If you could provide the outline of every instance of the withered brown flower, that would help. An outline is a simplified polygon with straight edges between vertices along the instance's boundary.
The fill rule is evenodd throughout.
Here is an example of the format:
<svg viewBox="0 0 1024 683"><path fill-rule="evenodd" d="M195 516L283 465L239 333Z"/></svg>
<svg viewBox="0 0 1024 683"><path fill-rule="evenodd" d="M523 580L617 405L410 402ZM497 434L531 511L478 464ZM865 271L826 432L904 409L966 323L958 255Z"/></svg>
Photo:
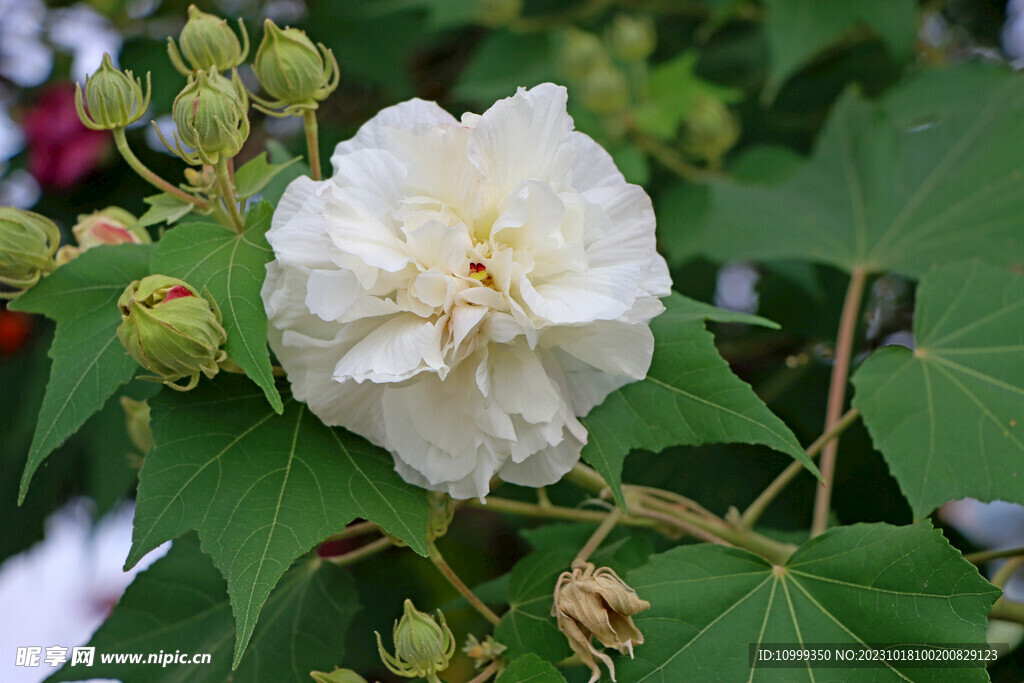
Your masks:
<svg viewBox="0 0 1024 683"><path fill-rule="evenodd" d="M613 647L632 658L634 646L644 643L643 635L631 620L633 615L649 608L651 603L642 599L609 567L596 568L592 563L573 563L573 571L561 573L555 588L552 615L556 617L558 627L566 636L572 649L593 672L589 683L594 683L600 679L601 671L594 657L605 664L614 682L615 678L614 665L610 657L593 645L592 638L596 637L604 647Z"/></svg>

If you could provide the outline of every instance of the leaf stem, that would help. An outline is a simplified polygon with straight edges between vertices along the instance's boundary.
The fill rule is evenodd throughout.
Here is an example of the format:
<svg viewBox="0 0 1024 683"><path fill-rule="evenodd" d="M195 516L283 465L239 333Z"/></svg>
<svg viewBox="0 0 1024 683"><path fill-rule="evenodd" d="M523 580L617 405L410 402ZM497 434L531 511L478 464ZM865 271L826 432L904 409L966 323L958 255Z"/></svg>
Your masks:
<svg viewBox="0 0 1024 683"><path fill-rule="evenodd" d="M374 523L369 521L363 521L348 526L340 532L329 536L321 543L326 543L338 541L378 531L379 527Z"/></svg>
<svg viewBox="0 0 1024 683"><path fill-rule="evenodd" d="M492 624L497 625L501 619L471 591L446 562L433 541L428 542L429 558L455 589L481 614Z"/></svg>
<svg viewBox="0 0 1024 683"><path fill-rule="evenodd" d="M137 174L155 187L182 200L194 204L198 209L206 210L210 203L188 193L164 179L144 165L142 161L137 158L130 148L125 135L124 128L116 128L112 130L116 146L120 154Z"/></svg>
<svg viewBox="0 0 1024 683"><path fill-rule="evenodd" d="M616 506L605 518L593 533L586 543L579 551L572 562L572 566L575 567L577 563L582 564L587 562L589 558L596 550L614 528L623 515L622 510Z"/></svg>
<svg viewBox="0 0 1024 683"><path fill-rule="evenodd" d="M868 272L862 265L853 268L840 319L833 365L828 392L824 433L830 433L839 422L845 401L847 381L858 315ZM838 438L833 438L824 445L820 466L822 481L818 486L811 528L811 538L824 532L827 528L838 447Z"/></svg>
<svg viewBox="0 0 1024 683"><path fill-rule="evenodd" d="M690 163L676 150L656 139L631 127L630 132L634 142L641 150L653 157L666 168L687 181L700 184L707 183L710 177L714 174Z"/></svg>
<svg viewBox="0 0 1024 683"><path fill-rule="evenodd" d="M1001 596L994 604L989 616L990 619L995 619L1014 622L1024 624L1024 604L1007 600L1007 599Z"/></svg>
<svg viewBox="0 0 1024 683"><path fill-rule="evenodd" d="M244 233L244 220L239 211L234 185L231 179L228 164L229 159L222 156L217 162L215 168L218 188L223 202L227 209L232 228L239 234Z"/></svg>
<svg viewBox="0 0 1024 683"><path fill-rule="evenodd" d="M1016 557L1009 560L995 572L990 582L995 586L1003 590L1010 579L1024 563L1024 557Z"/></svg>
<svg viewBox="0 0 1024 683"><path fill-rule="evenodd" d="M321 181L321 170L318 137L318 127L315 108L304 112L303 117L311 177L315 181Z"/></svg>
<svg viewBox="0 0 1024 683"><path fill-rule="evenodd" d="M1020 556L1024 555L1024 547L1018 547L1009 549L981 551L963 555L963 559L976 565L982 564L993 560Z"/></svg>
<svg viewBox="0 0 1024 683"><path fill-rule="evenodd" d="M737 526L741 529L748 530L752 528L761 515L769 505L796 476L806 469L804 465L798 461L794 461L754 500L742 515ZM837 437L858 419L861 413L856 408L852 408L844 414L830 430L820 436L805 450L810 458L816 457L826 444Z"/></svg>
<svg viewBox="0 0 1024 683"><path fill-rule="evenodd" d="M498 671L499 666L497 661L493 661L476 676L466 683L483 683Z"/></svg>
<svg viewBox="0 0 1024 683"><path fill-rule="evenodd" d="M551 505L537 504L489 496L484 504L470 500L469 504L481 509L525 516L555 519L588 523L600 523L611 514L594 510L584 510ZM652 522L630 515L622 517L618 523L626 526L647 527L655 526Z"/></svg>
<svg viewBox="0 0 1024 683"><path fill-rule="evenodd" d="M351 564L382 551L392 546L391 538L383 537L347 553L337 556L320 558L324 561L330 562L338 566L343 566Z"/></svg>

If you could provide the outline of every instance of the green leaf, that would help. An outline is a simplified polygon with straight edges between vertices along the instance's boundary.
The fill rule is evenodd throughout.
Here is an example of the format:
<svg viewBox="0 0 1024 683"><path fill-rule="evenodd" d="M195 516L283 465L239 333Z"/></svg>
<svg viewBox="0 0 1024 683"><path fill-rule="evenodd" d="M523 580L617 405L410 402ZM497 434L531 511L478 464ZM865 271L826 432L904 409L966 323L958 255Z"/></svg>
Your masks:
<svg viewBox="0 0 1024 683"><path fill-rule="evenodd" d="M288 185L299 176L309 175L310 171L308 164L301 156L292 156L289 150L276 140L270 138L266 143L271 162L275 164L283 165L285 168L269 182L263 191L263 200L276 207ZM299 160L293 165L292 160Z"/></svg>
<svg viewBox="0 0 1024 683"><path fill-rule="evenodd" d="M271 405L279 414L282 410L282 401L274 383L267 342L267 318L260 293L265 275L265 265L273 256L264 236L270 225L273 209L268 203L262 202L248 213L244 232L240 235L224 227L204 223L180 225L168 232L158 244L153 255L152 271L184 280L201 292L209 292L221 310L227 337L225 348L228 354L264 392Z"/></svg>
<svg viewBox="0 0 1024 683"><path fill-rule="evenodd" d="M739 91L705 81L696 75L695 69L699 56L697 52L690 51L684 53L669 61L658 65L651 70L647 88L647 99L635 109L633 122L637 128L657 138L668 140L675 137L679 126L686 118L698 97L705 96L728 102L734 102L741 98Z"/></svg>
<svg viewBox="0 0 1024 683"><path fill-rule="evenodd" d="M560 80L552 58L551 32L515 33L505 30L496 30L489 33L474 51L471 61L462 72L452 94L458 100L489 106L496 100L514 95L519 86L528 87L547 81L556 82Z"/></svg>
<svg viewBox="0 0 1024 683"><path fill-rule="evenodd" d="M533 654L527 654L511 661L508 666L497 678L495 683L565 683L565 677L550 663Z"/></svg>
<svg viewBox="0 0 1024 683"><path fill-rule="evenodd" d="M612 394L582 421L589 431L589 440L581 456L605 478L620 506L625 506L621 491L622 462L631 450L639 448L656 451L675 445L698 445L708 443L744 443L765 445L793 457L817 474L817 470L788 427L764 405L749 386L733 374L716 349L713 336L705 329L704 320L775 325L762 318L721 310L674 293L663 301L667 310L652 321L655 343L652 365L645 380L625 386Z"/></svg>
<svg viewBox="0 0 1024 683"><path fill-rule="evenodd" d="M168 193L162 193L142 199L151 206L139 219L138 226L143 227L164 223L171 224L188 214L194 209L195 205Z"/></svg>
<svg viewBox="0 0 1024 683"><path fill-rule="evenodd" d="M579 525L559 525L556 533L562 537L562 543L555 547L538 549L516 564L508 577L509 607L495 628L494 638L508 647L507 655L512 659L533 653L548 662L557 663L572 653L565 636L558 630L555 619L551 615L553 591L560 573L569 570L572 559L589 536ZM610 566L622 575L629 569L639 566L650 554L650 541L642 537L631 537L627 534L606 542L590 559L596 564Z"/></svg>
<svg viewBox="0 0 1024 683"><path fill-rule="evenodd" d="M34 472L50 453L79 429L92 414L100 410L117 388L129 381L139 366L125 351L115 334L122 319L115 303L129 283L148 274L151 245L120 245L94 248L58 269L8 306L13 310L43 314L57 322L57 330L48 356L54 360L20 487L19 502L23 502Z"/></svg>
<svg viewBox="0 0 1024 683"><path fill-rule="evenodd" d="M265 188L269 182L283 170L298 161L300 157L295 157L282 164L272 164L267 162L267 152L262 152L238 169L234 178L237 196L241 199L251 197Z"/></svg>
<svg viewBox="0 0 1024 683"><path fill-rule="evenodd" d="M845 0L767 0L767 31L772 57L769 91L775 92L786 79L813 57L837 42L852 29L860 25L869 27L885 42L893 58L899 61L908 61L913 57L917 32L917 4L912 0L860 0L856 2Z"/></svg>
<svg viewBox="0 0 1024 683"><path fill-rule="evenodd" d="M852 404L860 410L876 447L881 451L917 517L923 516L945 501L966 497L1024 503L1024 409L1024 277L976 263L939 267L924 277L918 289L914 318L915 352L902 347L886 347L874 353L852 377L857 391Z"/></svg>
<svg viewBox="0 0 1024 683"><path fill-rule="evenodd" d="M357 516L373 521L407 543L414 551L426 556L427 503L423 491L402 481L394 471L391 455L346 431L325 427L305 406L289 398L282 416L272 411L244 378L223 375L187 394L164 392L151 401L154 447L146 457L140 476L133 543L126 565L133 566L148 550L191 529L197 529L204 548L226 579L238 628L234 662L240 661L267 595L294 559L331 534L340 531Z"/></svg>
<svg viewBox="0 0 1024 683"><path fill-rule="evenodd" d="M786 184L772 186L716 185L705 240L709 255L721 260L810 260L830 264L848 272L859 266L871 272L896 271L918 278L934 265L977 257L1000 265L1024 261L1024 234L1018 221L1024 210L1024 144L1017 132L1024 113L1024 81L1005 69L969 64L925 73L875 105L848 92L834 108L812 159L803 165Z"/></svg>
<svg viewBox="0 0 1024 683"><path fill-rule="evenodd" d="M880 524L861 524L833 529L801 546L782 568L742 549L704 544L678 547L653 557L647 565L630 573L627 581L652 607L633 618L646 639L633 660L613 655L619 680L664 683L688 680L715 681L952 681L950 669L933 668L751 669L749 644L786 643L963 643L984 645L988 611L1001 592L986 582L927 521L906 528ZM984 668L955 669L957 681L988 681Z"/></svg>
<svg viewBox="0 0 1024 683"><path fill-rule="evenodd" d="M345 635L359 608L355 583L347 571L314 558L301 561L284 575L264 607L264 617L252 636L253 647L236 671L231 672L231 644L236 633L225 583L208 556L202 553L194 534L177 538L168 554L136 577L108 618L87 644L98 649L93 667L66 666L47 680L53 682L112 677L127 683L169 683L173 681L220 683L229 679L237 683L308 683L310 669L330 668L344 656ZM162 653L210 654L209 664L103 664L98 653Z"/></svg>

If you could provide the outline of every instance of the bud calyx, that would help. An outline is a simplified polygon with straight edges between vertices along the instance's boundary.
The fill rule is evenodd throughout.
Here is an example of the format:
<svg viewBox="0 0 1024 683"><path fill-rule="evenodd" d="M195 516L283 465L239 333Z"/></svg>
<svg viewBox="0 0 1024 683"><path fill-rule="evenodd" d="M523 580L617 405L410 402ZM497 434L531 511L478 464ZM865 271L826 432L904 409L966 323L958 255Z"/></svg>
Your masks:
<svg viewBox="0 0 1024 683"><path fill-rule="evenodd" d="M390 655L383 646L379 632L376 633L379 652L382 660L389 670L400 676L411 678L420 677L436 677L437 673L446 669L455 651L455 642L453 634L446 624L443 613L438 610L439 623L431 616L417 610L413 605L412 601L407 599L404 603L402 619L396 622L393 631L395 655Z"/></svg>
<svg viewBox="0 0 1024 683"><path fill-rule="evenodd" d="M60 231L52 221L40 214L11 207L0 207L0 284L16 289L12 292L0 291L0 298L12 298L34 285L46 274L52 271L56 266L54 258L60 243Z"/></svg>
<svg viewBox="0 0 1024 683"><path fill-rule="evenodd" d="M206 71L212 69L220 71L227 71L241 64L248 54L249 44L248 35L243 22L239 18L239 27L242 37L241 44L225 19L200 11L194 4L188 8L189 19L179 35L178 46L172 38L168 38L168 51L172 63L178 71L187 76L197 71Z"/></svg>
<svg viewBox="0 0 1024 683"><path fill-rule="evenodd" d="M94 73L86 77L83 98L83 87L76 83L75 103L78 116L84 125L93 130L110 130L123 128L140 119L145 113L149 105L151 90L150 76L147 72L147 82L145 92L143 92L141 80L134 77L131 71L122 72L114 67L109 54L104 54L100 68Z"/></svg>
<svg viewBox="0 0 1024 683"><path fill-rule="evenodd" d="M264 90L274 99L270 101L258 100L260 110L275 115L294 115L317 108L318 104L337 88L339 81L339 68L333 53L322 44L314 44L302 30L293 28L281 29L268 18L265 22L265 32L253 64L254 70ZM284 112L270 111L284 107Z"/></svg>

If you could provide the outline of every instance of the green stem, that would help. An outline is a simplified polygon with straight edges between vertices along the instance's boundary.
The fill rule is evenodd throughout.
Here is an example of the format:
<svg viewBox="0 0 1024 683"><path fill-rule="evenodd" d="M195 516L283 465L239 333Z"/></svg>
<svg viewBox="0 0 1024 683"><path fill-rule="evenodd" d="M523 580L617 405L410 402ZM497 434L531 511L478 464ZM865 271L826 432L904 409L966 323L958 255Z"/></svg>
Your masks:
<svg viewBox="0 0 1024 683"><path fill-rule="evenodd" d="M469 500L469 504L482 509L531 517L555 519L588 523L600 523L611 514L592 510L583 510L552 505L537 504L488 496L485 504ZM621 518L618 523L626 526L647 527L655 526L652 522L629 515Z"/></svg>
<svg viewBox="0 0 1024 683"><path fill-rule="evenodd" d="M993 576L991 580L992 585L996 586L1002 590L1010 579L1024 563L1024 557L1016 557L1007 561Z"/></svg>
<svg viewBox="0 0 1024 683"><path fill-rule="evenodd" d="M1010 549L986 551L981 551L964 555L963 559L977 565L998 559L1021 556L1024 555L1024 546Z"/></svg>
<svg viewBox="0 0 1024 683"><path fill-rule="evenodd" d="M679 152L650 136L631 128L630 132L634 142L641 150L651 156L668 169L687 181L695 183L707 183L712 174L688 162Z"/></svg>
<svg viewBox="0 0 1024 683"><path fill-rule="evenodd" d="M496 661L493 661L476 676L466 683L483 683L498 671L499 666Z"/></svg>
<svg viewBox="0 0 1024 683"><path fill-rule="evenodd" d="M752 528L758 519L768 506L795 477L807 468L798 461L794 461L756 498L742 515L738 525L740 529L748 530ZM859 418L860 412L856 408L852 408L844 414L831 430L823 434L807 448L806 452L810 458L816 457L826 444L836 438Z"/></svg>
<svg viewBox="0 0 1024 683"><path fill-rule="evenodd" d="M500 622L500 618L476 596L472 592L449 566L434 543L428 541L429 558L455 589L481 614L492 624L496 625Z"/></svg>
<svg viewBox="0 0 1024 683"><path fill-rule="evenodd" d="M333 557L320 558L324 561L340 566L348 565L378 553L392 546L392 540L386 537L382 537L361 547L344 554Z"/></svg>
<svg viewBox="0 0 1024 683"><path fill-rule="evenodd" d="M198 209L206 210L210 203L186 192L162 178L143 164L130 149L123 128L112 129L113 136L119 153L137 174L155 187L182 200L194 204Z"/></svg>
<svg viewBox="0 0 1024 683"><path fill-rule="evenodd" d="M1024 624L1024 604L1019 603L1007 600L1001 597L995 603L989 615L989 619L995 619L1014 622Z"/></svg>
<svg viewBox="0 0 1024 683"><path fill-rule="evenodd" d="M841 314L828 393L824 433L830 433L839 422L845 402L846 388L858 315L868 270L861 266L853 268ZM828 440L823 449L820 466L822 481L818 486L811 528L811 538L824 533L828 524L838 445L838 438Z"/></svg>
<svg viewBox="0 0 1024 683"><path fill-rule="evenodd" d="M608 514L577 554L573 561L572 566L575 567L577 563L581 564L586 563L589 558L597 549L607 536L614 528L623 515L622 510L616 507Z"/></svg>
<svg viewBox="0 0 1024 683"><path fill-rule="evenodd" d="M316 109L305 111L303 115L308 156L310 168L311 178L316 181L321 181L321 173Z"/></svg>
<svg viewBox="0 0 1024 683"><path fill-rule="evenodd" d="M228 165L228 158L222 156L217 162L215 168L218 188L224 205L226 206L231 225L236 232L240 234L244 231L244 220L239 210L234 185L230 177Z"/></svg>
<svg viewBox="0 0 1024 683"><path fill-rule="evenodd" d="M323 543L338 541L374 532L380 529L373 522L365 521L348 526L343 530L324 539Z"/></svg>

